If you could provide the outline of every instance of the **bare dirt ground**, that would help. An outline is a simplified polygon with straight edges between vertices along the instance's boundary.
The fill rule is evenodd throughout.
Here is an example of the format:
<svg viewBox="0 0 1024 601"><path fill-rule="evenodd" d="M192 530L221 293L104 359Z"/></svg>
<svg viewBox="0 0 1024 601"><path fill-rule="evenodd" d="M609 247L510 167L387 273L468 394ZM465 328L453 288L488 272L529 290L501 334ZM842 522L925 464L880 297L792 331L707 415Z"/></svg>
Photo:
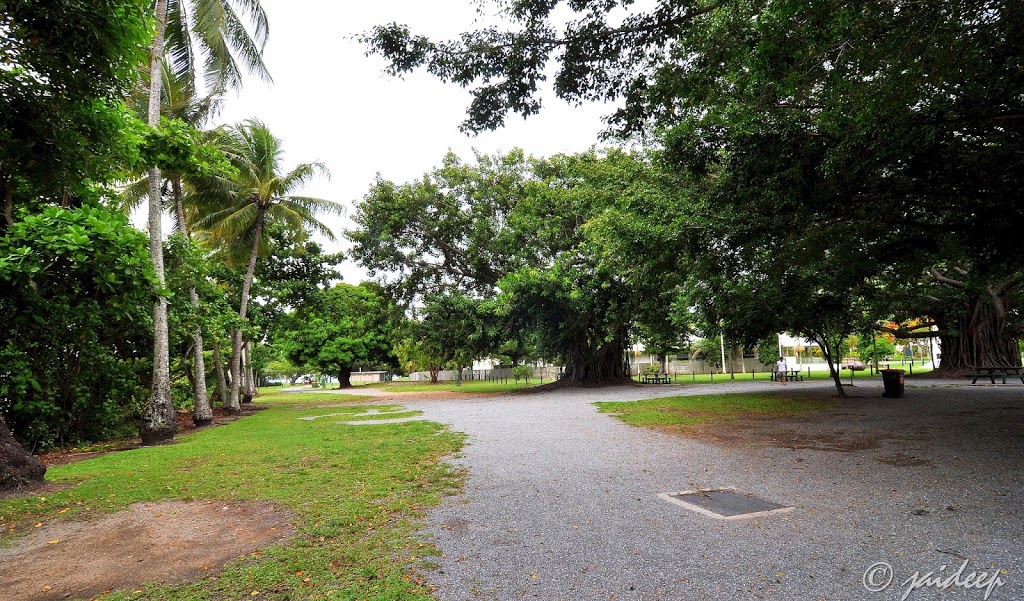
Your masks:
<svg viewBox="0 0 1024 601"><path fill-rule="evenodd" d="M293 534L293 515L282 508L269 504L230 504L214 501L166 501L158 503L136 504L124 511L85 521L66 521L42 524L12 546L0 549L0 601L38 601L75 598L91 598L109 590L139 586L146 582L174 583L187 582L217 571L225 563L285 539ZM39 456L48 467L65 464L139 446L139 439L114 442L102 450L82 451L72 449L52 452ZM49 494L67 486L50 483L3 493L0 497L36 496ZM213 426L230 422L265 408L258 405L243 405L242 416L229 416L216 409ZM195 430L190 414L179 415L179 433Z"/></svg>
<svg viewBox="0 0 1024 601"><path fill-rule="evenodd" d="M0 601L42 601L71 598L91 598L109 590L139 586L144 582L178 583L196 579L219 569L224 563L289 537L293 533L291 512L270 504L228 504L212 501L198 502L167 501L135 504L126 510L89 521L43 524L12 548L0 549Z"/></svg>

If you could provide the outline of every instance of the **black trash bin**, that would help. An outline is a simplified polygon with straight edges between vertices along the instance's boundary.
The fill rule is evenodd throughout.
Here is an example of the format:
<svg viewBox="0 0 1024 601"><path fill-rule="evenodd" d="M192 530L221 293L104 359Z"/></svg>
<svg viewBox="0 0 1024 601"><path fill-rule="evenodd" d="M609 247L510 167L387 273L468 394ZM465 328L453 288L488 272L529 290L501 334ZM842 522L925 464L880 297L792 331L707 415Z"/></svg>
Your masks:
<svg viewBox="0 0 1024 601"><path fill-rule="evenodd" d="M879 371L882 375L884 388L883 397L892 398L900 398L904 397L905 388L904 375L905 371L898 369L884 369Z"/></svg>

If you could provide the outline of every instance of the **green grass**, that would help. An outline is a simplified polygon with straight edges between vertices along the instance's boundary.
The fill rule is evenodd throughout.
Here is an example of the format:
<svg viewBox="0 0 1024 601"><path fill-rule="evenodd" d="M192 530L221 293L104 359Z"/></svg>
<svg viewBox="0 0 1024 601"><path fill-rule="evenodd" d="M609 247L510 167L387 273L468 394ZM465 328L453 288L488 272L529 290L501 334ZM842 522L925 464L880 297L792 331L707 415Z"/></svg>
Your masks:
<svg viewBox="0 0 1024 601"><path fill-rule="evenodd" d="M826 409L836 405L835 401L796 399L787 396L781 392L772 392L668 397L626 402L599 402L595 404L600 411L614 416L631 425L649 427L676 427L680 429L703 422L729 420L752 414L765 415L779 415Z"/></svg>
<svg viewBox="0 0 1024 601"><path fill-rule="evenodd" d="M417 538L416 531L426 509L459 488L462 476L442 460L461 449L462 437L435 423L425 421L352 427L339 423L371 408L357 404L317 408L323 402L339 403L338 394L290 394L266 390L257 401L272 406L242 420L179 437L176 444L114 453L69 465L50 468L46 479L71 487L44 497L0 500L0 535L9 541L31 529L33 523L69 519L87 519L95 514L115 511L135 502L168 499L266 500L289 508L297 517L297 535L288 542L227 565L221 574L189 584L171 587L152 585L136 595L126 591L102 596L106 599L431 599L428 589L415 577L415 569L437 551ZM342 413L306 422L298 417Z"/></svg>
<svg viewBox="0 0 1024 601"><path fill-rule="evenodd" d="M436 384L413 382L400 382L378 383L360 386L370 388L381 389L391 392L441 392L464 393L499 393L526 389L530 387L540 385L541 381L532 377L528 386L523 379L517 385L513 379L502 382L496 382L481 380L464 380L460 386L456 386L454 382L440 382ZM546 379L544 383L552 382Z"/></svg>
<svg viewBox="0 0 1024 601"><path fill-rule="evenodd" d="M765 372L749 373L738 372L734 374L735 379L731 378L729 373L703 374L680 373L670 374L673 378L673 383L683 384L692 383L718 383L752 381L770 381L770 372ZM809 379L807 370L804 366L800 371L805 380L812 380L819 381L832 379L827 370L811 370ZM931 365L928 361L923 365L919 362L915 362L913 369L913 374L926 373L933 371ZM886 363L893 369L904 369L909 375L910 371L910 364L901 364L897 361L881 362L883 369ZM854 381L872 378L880 380L881 376L877 372L872 376L866 371L855 372ZM850 371L844 369L840 372L842 381L848 383L850 379ZM641 382L642 376L634 376L634 381Z"/></svg>

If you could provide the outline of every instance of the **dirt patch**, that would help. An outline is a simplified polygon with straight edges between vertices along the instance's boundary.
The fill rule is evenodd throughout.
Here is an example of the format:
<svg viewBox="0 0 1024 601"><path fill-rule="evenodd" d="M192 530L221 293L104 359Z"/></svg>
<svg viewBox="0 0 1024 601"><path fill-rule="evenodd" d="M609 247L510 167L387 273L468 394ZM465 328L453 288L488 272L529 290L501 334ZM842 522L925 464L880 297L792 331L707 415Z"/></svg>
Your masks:
<svg viewBox="0 0 1024 601"><path fill-rule="evenodd" d="M746 418L730 420L712 421L675 428L675 433L728 448L756 445L794 449L804 449L848 453L877 449L886 437L876 434L848 432L840 429L831 429L827 431L816 431L808 426L814 423L813 417L771 416L762 416L755 419Z"/></svg>
<svg viewBox="0 0 1024 601"><path fill-rule="evenodd" d="M44 524L9 548L0 548L0 563L3 576L0 582L0 601L40 601L97 596L108 590L140 587L144 582L177 583L191 581L215 572L227 562L291 536L293 514L270 503L230 504L214 501L165 501L158 503L138 503L123 511L87 521Z"/></svg>

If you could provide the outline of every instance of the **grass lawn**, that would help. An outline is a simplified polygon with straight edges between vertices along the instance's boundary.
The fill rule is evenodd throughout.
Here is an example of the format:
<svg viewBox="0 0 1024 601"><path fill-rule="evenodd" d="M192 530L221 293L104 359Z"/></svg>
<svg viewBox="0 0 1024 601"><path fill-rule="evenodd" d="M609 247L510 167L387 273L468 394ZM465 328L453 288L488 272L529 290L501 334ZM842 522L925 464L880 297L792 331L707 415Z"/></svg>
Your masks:
<svg viewBox="0 0 1024 601"><path fill-rule="evenodd" d="M467 393L496 393L523 390L530 387L539 385L543 382L536 378L531 378L528 386L524 380L520 380L518 384L512 379L502 382L495 382L483 380L464 380L460 386L456 386L454 382L440 382L436 384L403 381L397 382L379 383L357 386L385 390L389 392L444 392ZM552 382L546 379L544 383Z"/></svg>
<svg viewBox="0 0 1024 601"><path fill-rule="evenodd" d="M102 596L105 600L148 599L249 599L259 590L258 599L430 599L429 591L417 581L414 571L437 552L417 539L416 531L425 510L459 488L462 479L442 459L460 450L462 437L433 422L418 421L370 426L349 426L338 423L369 408L357 404L366 398L352 397L353 404L319 409L316 404L342 401L337 394L292 394L267 390L257 400L272 407L247 418L177 438L177 444L118 452L48 470L47 480L73 486L42 497L0 500L0 531L8 541L37 523L65 519L86 519L98 513L116 511L134 502L167 499L265 500L288 508L299 517L294 539L227 565L220 574L189 584L171 587L151 586L140 593L118 592ZM309 421L298 417L343 414Z"/></svg>
<svg viewBox="0 0 1024 601"><path fill-rule="evenodd" d="M738 372L734 374L735 379L731 378L729 373L705 374L698 374L684 373L670 374L673 378L673 383L683 384L690 383L722 383L736 381L770 381L770 372L746 373ZM805 380L831 380L828 370L814 370L808 371L806 367L801 367L800 371ZM880 362L883 369L887 363L892 369L901 369L910 374L911 367L909 363L903 364L898 361ZM926 361L923 365L920 361L914 363L913 374L927 373L932 371L931 363ZM881 380L881 375L876 372L872 377L868 371L854 372L854 382L869 378ZM841 371L841 381L849 383L851 371L845 369ZM641 382L642 376L634 376L634 381Z"/></svg>
<svg viewBox="0 0 1024 601"><path fill-rule="evenodd" d="M599 402L595 404L600 411L614 416L631 425L653 427L673 427L682 430L689 426L705 422L729 420L752 414L777 415L824 409L834 406L837 402L826 400L793 399L780 391L771 392L668 397L627 402Z"/></svg>

